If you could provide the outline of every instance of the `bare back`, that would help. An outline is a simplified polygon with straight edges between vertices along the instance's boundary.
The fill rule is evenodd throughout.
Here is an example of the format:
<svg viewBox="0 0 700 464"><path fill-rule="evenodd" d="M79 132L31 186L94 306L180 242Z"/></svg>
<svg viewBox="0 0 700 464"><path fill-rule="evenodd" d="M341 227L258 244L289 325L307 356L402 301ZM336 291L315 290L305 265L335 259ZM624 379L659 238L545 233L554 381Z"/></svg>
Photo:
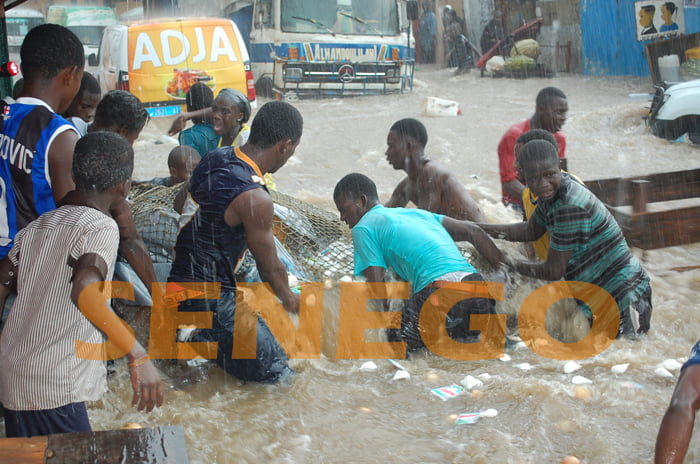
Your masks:
<svg viewBox="0 0 700 464"><path fill-rule="evenodd" d="M485 222L485 217L474 200L461 183L442 165L434 161L426 161L422 166L417 176L413 179L407 177L398 185L391 199L386 206L404 206L410 201L419 208L457 219L462 219L477 222Z"/></svg>

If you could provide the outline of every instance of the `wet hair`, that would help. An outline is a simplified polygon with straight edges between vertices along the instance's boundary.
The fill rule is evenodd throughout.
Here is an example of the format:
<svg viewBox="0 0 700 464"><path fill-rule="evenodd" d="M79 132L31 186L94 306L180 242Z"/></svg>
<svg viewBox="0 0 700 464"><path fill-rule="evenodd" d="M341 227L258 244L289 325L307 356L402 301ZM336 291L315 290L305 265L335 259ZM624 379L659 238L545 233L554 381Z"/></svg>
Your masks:
<svg viewBox="0 0 700 464"><path fill-rule="evenodd" d="M532 163L551 162L559 166L558 152L554 145L547 141L539 139L541 140L533 140L525 144L520 151L519 156L519 163L524 169L524 166Z"/></svg>
<svg viewBox="0 0 700 464"><path fill-rule="evenodd" d="M567 99L566 95L559 88L553 87L545 87L538 92L536 99L536 107L545 106L550 104L552 100L556 98Z"/></svg>
<svg viewBox="0 0 700 464"><path fill-rule="evenodd" d="M142 130L149 118L147 111L139 99L131 93L121 90L112 90L103 96L96 108L94 118L93 126L99 130L104 130L116 127L119 128L124 127L129 132L138 131Z"/></svg>
<svg viewBox="0 0 700 464"><path fill-rule="evenodd" d="M130 178L132 174L134 165L134 152L128 140L117 133L104 131L89 133L78 140L75 147L72 168L73 177L77 190L84 191L95 191L100 193Z"/></svg>
<svg viewBox="0 0 700 464"><path fill-rule="evenodd" d="M65 27L54 24L42 24L30 30L25 37L20 50L21 65L23 77L28 80L39 79L50 79L56 76L61 70L74 66L78 68L84 68L85 61L83 45L75 34Z"/></svg>
<svg viewBox="0 0 700 464"><path fill-rule="evenodd" d="M81 97L86 94L92 94L101 95L101 89L98 81L92 74L88 72L84 72L82 77L81 84L78 94Z"/></svg>
<svg viewBox="0 0 700 464"><path fill-rule="evenodd" d="M398 121L393 124L390 130L396 132L402 137L409 137L415 140L425 147L428 141L428 135L425 126L418 120L411 118L406 118Z"/></svg>
<svg viewBox="0 0 700 464"><path fill-rule="evenodd" d="M167 162L169 168L176 168L182 163L184 163L186 158L199 162L201 159L199 152L192 147L187 145L181 145L173 148L169 153Z"/></svg>
<svg viewBox="0 0 700 464"><path fill-rule="evenodd" d="M345 198L358 199L364 194L369 200L378 202L378 196L375 183L368 177L359 173L352 173L345 176L336 184L333 195L333 199Z"/></svg>
<svg viewBox="0 0 700 464"><path fill-rule="evenodd" d="M655 6L653 5L645 5L647 6L643 6L641 9L647 13L653 14L655 11Z"/></svg>
<svg viewBox="0 0 700 464"><path fill-rule="evenodd" d="M187 111L194 111L211 107L214 99L212 89L203 83L199 82L192 85L186 95L186 101Z"/></svg>
<svg viewBox="0 0 700 464"><path fill-rule="evenodd" d="M303 129L303 118L299 111L289 103L282 101L270 101L262 106L258 111L251 125L251 130L248 142L261 148L267 148L272 146L281 141L288 139L294 142L298 142L301 137Z"/></svg>
<svg viewBox="0 0 700 464"><path fill-rule="evenodd" d="M672 15L674 14L677 8L675 4L672 2L667 2L663 4L663 7Z"/></svg>
<svg viewBox="0 0 700 464"><path fill-rule="evenodd" d="M235 89L229 88L223 88L216 97L223 97L232 101L239 109L242 115L240 122L241 124L246 122L250 119L251 111L250 103L247 97L241 92Z"/></svg>
<svg viewBox="0 0 700 464"><path fill-rule="evenodd" d="M543 140L548 142L555 146L558 152L558 143L556 139L552 133L546 130L542 129L531 129L531 130L522 134L517 138L516 143L524 145L531 141L536 140Z"/></svg>

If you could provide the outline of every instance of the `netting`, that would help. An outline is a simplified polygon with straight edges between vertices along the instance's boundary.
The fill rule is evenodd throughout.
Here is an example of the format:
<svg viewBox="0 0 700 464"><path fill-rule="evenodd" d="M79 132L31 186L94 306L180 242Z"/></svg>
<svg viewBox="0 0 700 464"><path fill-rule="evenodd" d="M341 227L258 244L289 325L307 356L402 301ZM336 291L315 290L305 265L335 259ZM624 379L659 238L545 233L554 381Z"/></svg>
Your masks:
<svg viewBox="0 0 700 464"><path fill-rule="evenodd" d="M353 267L353 252L350 231L335 214L276 191L270 191L274 206L273 233L284 250L278 250L278 254L285 252L300 272L301 278L314 281L339 278L345 275L352 275ZM181 186L166 187L147 184L137 184L132 187L130 197L135 224L148 248L154 263L165 263L172 262L179 225L180 216L173 208L173 202Z"/></svg>

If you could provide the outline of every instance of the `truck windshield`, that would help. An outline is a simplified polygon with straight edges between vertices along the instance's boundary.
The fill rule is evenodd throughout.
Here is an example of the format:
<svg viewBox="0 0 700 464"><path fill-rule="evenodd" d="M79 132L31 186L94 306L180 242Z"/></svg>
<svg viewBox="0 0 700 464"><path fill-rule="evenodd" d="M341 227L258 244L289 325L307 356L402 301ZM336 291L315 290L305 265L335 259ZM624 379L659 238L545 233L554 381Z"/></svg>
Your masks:
<svg viewBox="0 0 700 464"><path fill-rule="evenodd" d="M283 32L302 33L370 35L378 36L399 34L398 8L396 0L325 0L321 2L314 0L281 0L281 28Z"/></svg>
<svg viewBox="0 0 700 464"><path fill-rule="evenodd" d="M99 46L105 26L99 26L92 25L88 26L67 26L80 40L84 45Z"/></svg>

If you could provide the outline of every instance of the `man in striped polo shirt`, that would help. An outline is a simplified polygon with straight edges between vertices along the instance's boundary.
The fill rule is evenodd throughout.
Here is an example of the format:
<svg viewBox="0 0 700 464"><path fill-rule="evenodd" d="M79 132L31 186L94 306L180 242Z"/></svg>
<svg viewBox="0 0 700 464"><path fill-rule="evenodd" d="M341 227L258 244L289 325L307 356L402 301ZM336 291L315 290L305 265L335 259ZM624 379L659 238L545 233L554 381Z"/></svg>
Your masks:
<svg viewBox="0 0 700 464"><path fill-rule="evenodd" d="M556 148L549 142L542 140L534 140L525 144L520 151L519 161L527 183L538 198L536 209L528 222L501 225L479 224L483 229L492 236L512 241L534 241L547 232L551 235L547 261L537 263L527 262L518 262L512 265L518 273L545 280L558 280L563 277L570 282L575 281L593 284L601 288L613 297L620 311L620 324L617 335L633 335L648 332L652 310L650 279L639 262L632 254L617 223L605 206L587 188L561 173ZM597 299L606 296L602 291L592 297Z"/></svg>
<svg viewBox="0 0 700 464"><path fill-rule="evenodd" d="M98 400L107 389L105 361L107 353L104 343L105 334L120 351L113 356L126 355L129 361L129 371L134 391L133 404L149 411L163 403L163 388L159 374L144 349L129 333L121 320L111 311L102 292L103 282L112 278L119 241L119 229L109 211L125 201L130 188L130 179L133 168L133 149L124 137L108 132L97 132L85 136L76 143L72 170L76 188L65 196L58 208L45 213L18 232L8 254L0 263L0 306L13 288L18 295L0 339L0 400L4 407L6 437L24 437L91 430L85 402Z"/></svg>

